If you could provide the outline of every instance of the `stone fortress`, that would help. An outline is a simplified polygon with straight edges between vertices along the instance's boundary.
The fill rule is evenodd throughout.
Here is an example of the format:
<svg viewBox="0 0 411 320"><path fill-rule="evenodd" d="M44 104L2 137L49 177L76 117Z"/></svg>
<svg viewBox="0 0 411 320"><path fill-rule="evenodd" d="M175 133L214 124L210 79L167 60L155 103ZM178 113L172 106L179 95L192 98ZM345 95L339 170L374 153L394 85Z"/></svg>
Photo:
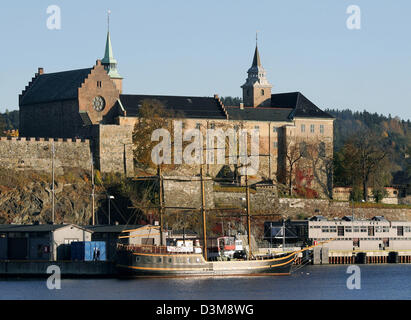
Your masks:
<svg viewBox="0 0 411 320"><path fill-rule="evenodd" d="M161 102L165 108L183 115L186 128L197 128L203 130L217 126L258 129L260 133L260 162L258 174L252 178L256 181L278 181L286 184L286 173L289 161L289 148L300 145L302 149L306 143L314 144L317 151L315 159L309 159L314 165L299 165L293 172L293 182L315 190L320 195L327 195L332 188L332 178L319 163L325 163L325 159L332 159L333 141L333 117L320 109L300 92L280 93L271 94L272 89L262 65L257 44L247 79L241 87L243 92L243 103L238 106L225 106L217 95L213 97L203 97L123 94L123 79L117 70L117 61L114 57L109 31L108 30L104 57L90 68L49 73L40 68L19 96L20 124L20 137L0 138L0 163L10 168L49 170L50 148L55 143L55 152L58 162L57 166L90 169L92 158L96 169L102 172L118 172L130 177L134 175L134 168L132 134L139 110L144 100L156 100ZM221 169L223 165L207 165L207 174L214 178Z"/></svg>

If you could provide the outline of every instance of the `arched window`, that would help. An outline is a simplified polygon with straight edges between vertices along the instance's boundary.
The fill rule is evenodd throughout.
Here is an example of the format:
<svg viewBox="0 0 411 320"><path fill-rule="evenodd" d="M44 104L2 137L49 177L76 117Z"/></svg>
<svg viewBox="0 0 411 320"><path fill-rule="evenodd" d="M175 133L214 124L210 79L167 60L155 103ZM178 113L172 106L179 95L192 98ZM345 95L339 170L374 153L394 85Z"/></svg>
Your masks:
<svg viewBox="0 0 411 320"><path fill-rule="evenodd" d="M261 95L264 95L264 89L261 89Z"/></svg>

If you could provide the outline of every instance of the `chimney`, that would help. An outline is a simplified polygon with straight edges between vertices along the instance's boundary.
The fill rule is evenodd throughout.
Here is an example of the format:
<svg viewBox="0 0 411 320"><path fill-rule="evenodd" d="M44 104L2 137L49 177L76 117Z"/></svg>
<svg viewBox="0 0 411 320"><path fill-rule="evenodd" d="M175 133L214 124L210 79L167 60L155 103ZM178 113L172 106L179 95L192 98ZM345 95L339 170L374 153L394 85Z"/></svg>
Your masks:
<svg viewBox="0 0 411 320"><path fill-rule="evenodd" d="M99 59L96 60L96 65L101 65L101 60Z"/></svg>
<svg viewBox="0 0 411 320"><path fill-rule="evenodd" d="M244 108L244 103L240 103L240 109L243 110Z"/></svg>
<svg viewBox="0 0 411 320"><path fill-rule="evenodd" d="M42 75L44 73L44 69L41 67L39 67L38 70L38 75Z"/></svg>

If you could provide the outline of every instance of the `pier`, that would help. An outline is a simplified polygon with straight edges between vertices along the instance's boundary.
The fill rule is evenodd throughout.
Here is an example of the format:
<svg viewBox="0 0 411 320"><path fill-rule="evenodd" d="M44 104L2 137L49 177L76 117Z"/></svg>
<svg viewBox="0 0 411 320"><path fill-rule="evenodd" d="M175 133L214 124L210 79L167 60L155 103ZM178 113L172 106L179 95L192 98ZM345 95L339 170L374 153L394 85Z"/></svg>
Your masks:
<svg viewBox="0 0 411 320"><path fill-rule="evenodd" d="M328 250L328 248L318 248L317 250L313 250L312 259L311 263L315 265L338 264L375 264L398 263L411 263L411 250L392 251L384 250L364 250L360 251L334 250ZM300 255L296 258L295 264L302 264L307 261Z"/></svg>
<svg viewBox="0 0 411 320"><path fill-rule="evenodd" d="M115 275L114 263L106 261L44 261L24 260L18 261L4 260L0 262L0 276L7 276L12 277L16 276L21 277L46 277L51 275L47 272L47 268L50 266L59 266L62 277L110 277Z"/></svg>

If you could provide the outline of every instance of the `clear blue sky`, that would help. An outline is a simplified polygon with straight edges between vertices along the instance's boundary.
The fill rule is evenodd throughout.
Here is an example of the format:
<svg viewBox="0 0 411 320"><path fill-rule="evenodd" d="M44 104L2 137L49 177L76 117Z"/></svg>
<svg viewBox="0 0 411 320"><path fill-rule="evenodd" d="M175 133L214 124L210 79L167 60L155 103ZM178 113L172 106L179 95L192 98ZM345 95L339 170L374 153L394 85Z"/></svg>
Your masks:
<svg viewBox="0 0 411 320"><path fill-rule="evenodd" d="M191 0L109 1L45 0L27 1L1 1L0 8L0 111L16 109L18 105L18 95L40 66L47 72L89 67L103 56L106 36L106 9L112 10L110 27L114 52L120 73L124 78L124 93L211 96L216 93L222 96L241 96L241 88L252 60L255 43L255 31L259 30L259 48L263 65L273 86L273 93L295 91L300 91L321 108L349 108L353 110L364 110L411 119L411 18L411 0L384 1L380 0L299 0L277 1L214 0L202 1ZM361 30L350 30L346 28L347 8L351 3L361 7ZM48 5L60 5L62 18L61 30L49 30L46 26Z"/></svg>

